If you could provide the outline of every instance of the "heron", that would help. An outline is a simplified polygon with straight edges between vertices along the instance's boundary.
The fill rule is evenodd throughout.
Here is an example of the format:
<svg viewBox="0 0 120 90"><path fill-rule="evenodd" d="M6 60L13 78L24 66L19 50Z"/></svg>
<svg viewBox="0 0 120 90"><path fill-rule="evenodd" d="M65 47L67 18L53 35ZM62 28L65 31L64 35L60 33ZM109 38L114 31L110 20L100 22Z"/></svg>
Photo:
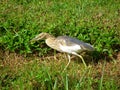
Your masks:
<svg viewBox="0 0 120 90"><path fill-rule="evenodd" d="M87 66L83 58L79 53L81 53L87 51L94 51L94 47L92 45L79 40L80 39L70 37L68 36L61 36L55 37L52 35L48 33L43 32L41 33L36 36L31 40L30 41L30 42L34 42L39 40L44 39L47 45L53 49L58 50L56 51L67 53L68 58L68 62L63 71L69 66L71 60L70 56L71 54L74 55L79 56L77 57L81 58L82 61L86 69Z"/></svg>

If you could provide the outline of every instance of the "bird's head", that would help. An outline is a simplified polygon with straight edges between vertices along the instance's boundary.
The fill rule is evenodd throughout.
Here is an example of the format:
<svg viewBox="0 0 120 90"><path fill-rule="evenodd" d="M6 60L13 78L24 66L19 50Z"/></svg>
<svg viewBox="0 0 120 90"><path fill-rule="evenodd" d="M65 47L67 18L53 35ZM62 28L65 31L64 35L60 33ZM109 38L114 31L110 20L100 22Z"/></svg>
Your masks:
<svg viewBox="0 0 120 90"><path fill-rule="evenodd" d="M41 33L36 36L34 36L36 37L31 40L30 41L30 42L34 42L42 39L46 39L52 37L53 37L53 36L47 33L43 33L45 32Z"/></svg>

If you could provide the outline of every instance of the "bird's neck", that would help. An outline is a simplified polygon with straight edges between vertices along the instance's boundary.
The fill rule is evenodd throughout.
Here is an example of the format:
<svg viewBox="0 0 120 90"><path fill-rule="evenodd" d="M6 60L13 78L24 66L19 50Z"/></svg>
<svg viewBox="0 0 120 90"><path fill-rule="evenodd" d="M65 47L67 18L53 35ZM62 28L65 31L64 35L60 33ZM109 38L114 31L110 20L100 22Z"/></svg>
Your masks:
<svg viewBox="0 0 120 90"><path fill-rule="evenodd" d="M45 37L45 39L51 39L55 38L53 35L47 34L43 37Z"/></svg>
<svg viewBox="0 0 120 90"><path fill-rule="evenodd" d="M51 38L47 38L45 41L48 46L54 49L59 51L58 42L57 44L54 37L49 37Z"/></svg>
<svg viewBox="0 0 120 90"><path fill-rule="evenodd" d="M45 40L45 41L48 46L52 45L54 42L55 38L54 37L50 37Z"/></svg>

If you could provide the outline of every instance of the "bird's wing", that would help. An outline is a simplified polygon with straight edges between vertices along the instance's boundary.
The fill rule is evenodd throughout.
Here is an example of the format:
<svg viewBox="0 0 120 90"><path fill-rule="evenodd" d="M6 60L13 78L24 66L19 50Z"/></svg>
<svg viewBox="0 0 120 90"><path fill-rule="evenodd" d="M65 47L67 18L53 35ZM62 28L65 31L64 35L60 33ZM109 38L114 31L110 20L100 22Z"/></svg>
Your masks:
<svg viewBox="0 0 120 90"><path fill-rule="evenodd" d="M83 42L75 38L73 38L66 36L60 36L56 38L56 42L57 41L62 44L64 45L64 44L68 46L79 45L83 44Z"/></svg>
<svg viewBox="0 0 120 90"><path fill-rule="evenodd" d="M66 36L60 36L56 38L57 42L58 40L60 44L61 43L63 45L70 46L79 45L81 48L81 50L86 50L93 51L93 46L89 44L79 40L75 38L73 38Z"/></svg>

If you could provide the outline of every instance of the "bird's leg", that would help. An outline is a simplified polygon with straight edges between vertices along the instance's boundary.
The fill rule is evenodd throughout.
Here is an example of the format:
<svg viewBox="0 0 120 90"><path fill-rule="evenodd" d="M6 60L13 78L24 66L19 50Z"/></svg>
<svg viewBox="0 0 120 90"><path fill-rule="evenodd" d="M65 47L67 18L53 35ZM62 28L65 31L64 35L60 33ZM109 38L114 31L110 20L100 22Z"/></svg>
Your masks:
<svg viewBox="0 0 120 90"><path fill-rule="evenodd" d="M70 59L70 55L68 53L67 57L68 55L68 60L69 60L67 65L65 67L63 71L67 70L66 69L69 65L71 60Z"/></svg>
<svg viewBox="0 0 120 90"><path fill-rule="evenodd" d="M72 53L75 55L81 58L82 61L86 69L87 66L82 56L76 53Z"/></svg>
<svg viewBox="0 0 120 90"><path fill-rule="evenodd" d="M56 55L56 50L54 50L54 59L57 60Z"/></svg>

